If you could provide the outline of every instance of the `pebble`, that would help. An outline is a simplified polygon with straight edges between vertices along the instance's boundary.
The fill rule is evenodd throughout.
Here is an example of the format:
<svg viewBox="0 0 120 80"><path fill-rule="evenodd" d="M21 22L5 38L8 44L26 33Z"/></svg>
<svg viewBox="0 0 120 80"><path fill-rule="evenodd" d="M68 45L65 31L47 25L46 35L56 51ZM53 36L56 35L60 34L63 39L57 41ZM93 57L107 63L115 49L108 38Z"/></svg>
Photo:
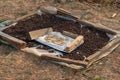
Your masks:
<svg viewBox="0 0 120 80"><path fill-rule="evenodd" d="M77 54L80 54L78 51Z"/></svg>

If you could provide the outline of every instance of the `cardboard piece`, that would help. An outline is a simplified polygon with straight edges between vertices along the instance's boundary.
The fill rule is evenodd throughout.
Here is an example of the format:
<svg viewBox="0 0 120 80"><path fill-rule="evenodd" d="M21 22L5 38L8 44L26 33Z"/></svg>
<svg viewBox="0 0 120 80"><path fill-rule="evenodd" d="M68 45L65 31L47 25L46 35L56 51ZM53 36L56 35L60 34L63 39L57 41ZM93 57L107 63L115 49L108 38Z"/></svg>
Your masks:
<svg viewBox="0 0 120 80"><path fill-rule="evenodd" d="M38 30L30 31L29 33L32 41L33 40L34 40L40 37L53 31L54 30L50 27L51 28L46 28Z"/></svg>

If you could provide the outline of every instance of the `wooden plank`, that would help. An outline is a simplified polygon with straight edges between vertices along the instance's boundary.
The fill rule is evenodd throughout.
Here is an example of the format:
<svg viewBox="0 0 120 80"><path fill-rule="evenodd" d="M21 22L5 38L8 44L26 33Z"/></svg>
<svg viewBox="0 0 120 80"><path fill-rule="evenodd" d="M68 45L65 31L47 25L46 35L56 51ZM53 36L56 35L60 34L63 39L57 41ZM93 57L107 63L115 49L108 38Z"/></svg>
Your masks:
<svg viewBox="0 0 120 80"><path fill-rule="evenodd" d="M48 51L44 50L42 50L34 48L25 48L20 50L23 51L27 53L31 53L34 54L39 57L45 60L54 61L60 62L64 62L68 64L72 64L79 65L86 67L88 63L88 62L78 60L74 60L70 59L57 57L55 53L50 54L52 53L48 53Z"/></svg>
<svg viewBox="0 0 120 80"><path fill-rule="evenodd" d="M31 48L27 47L23 49L20 50L27 53L31 53L36 55L37 56L41 57L43 54L52 56L56 56L56 53L55 52L51 53L50 54L47 50L41 49L37 49L34 47L29 47Z"/></svg>
<svg viewBox="0 0 120 80"><path fill-rule="evenodd" d="M71 12L62 8L58 8L57 14L61 14L59 13L65 14L65 15L75 19L79 19L80 17L71 13Z"/></svg>
<svg viewBox="0 0 120 80"><path fill-rule="evenodd" d="M2 32L0 32L0 39L7 42L11 44L19 49L27 47L26 46L26 42L23 41L13 37L9 35Z"/></svg>
<svg viewBox="0 0 120 80"><path fill-rule="evenodd" d="M70 37L75 39L76 38L80 35L76 34L66 31L63 31L62 34Z"/></svg>
<svg viewBox="0 0 120 80"><path fill-rule="evenodd" d="M114 51L120 44L120 42L119 42L117 43L116 43L107 51L103 54L102 54L95 60L98 60L108 55Z"/></svg>
<svg viewBox="0 0 120 80"><path fill-rule="evenodd" d="M74 60L65 58L61 58L56 56L43 55L41 57L42 59L54 61L63 62L70 64L81 65L85 67L87 66L88 62L78 60Z"/></svg>
<svg viewBox="0 0 120 80"><path fill-rule="evenodd" d="M94 62L108 55L109 54L116 48L120 45L120 37L118 38L117 38L108 43L106 46L101 49L101 51L95 53L98 54L94 57L90 58L89 57L85 60L89 61L89 64L86 66L88 67Z"/></svg>
<svg viewBox="0 0 120 80"><path fill-rule="evenodd" d="M18 18L15 20L13 21L15 22L19 22L17 21L24 20L26 18L30 17L38 13L36 12L32 12L28 14Z"/></svg>
<svg viewBox="0 0 120 80"><path fill-rule="evenodd" d="M92 55L91 55L88 57L87 57L85 61L89 62L93 59L97 57L97 56L101 54L101 51L97 51L97 52Z"/></svg>
<svg viewBox="0 0 120 80"><path fill-rule="evenodd" d="M84 36L78 36L74 41L67 46L65 50L69 52L76 48L76 47L82 43L84 38L82 37Z"/></svg>
<svg viewBox="0 0 120 80"><path fill-rule="evenodd" d="M74 70L83 70L85 68L81 65L69 64L64 62L52 61L50 61L50 62L64 66L70 68Z"/></svg>
<svg viewBox="0 0 120 80"><path fill-rule="evenodd" d="M36 30L34 30L29 32L31 39L32 40L39 38L39 37L49 33L53 31L54 30L50 27L51 28L47 28Z"/></svg>
<svg viewBox="0 0 120 80"><path fill-rule="evenodd" d="M107 46L106 44L103 48L95 53L86 58L86 61L90 62L88 61L90 61L99 55L100 55L102 49L104 49L105 46ZM116 36L115 34L113 37L108 43L117 38L114 36Z"/></svg>
<svg viewBox="0 0 120 80"><path fill-rule="evenodd" d="M120 41L119 37L118 39L114 39L105 46L101 50L88 57L87 57L86 61L90 61L102 54L104 54L103 52L108 50L109 51L110 49L112 49L113 46L117 44L120 43L119 41ZM108 49L109 49L109 50ZM102 52L102 53L101 53Z"/></svg>
<svg viewBox="0 0 120 80"><path fill-rule="evenodd" d="M78 19L77 22L81 22L79 23L84 24L92 28L95 28L101 31L114 35L115 35L119 32L116 30L114 30L105 26L99 24L95 24L91 22L84 20L82 20Z"/></svg>
<svg viewBox="0 0 120 80"><path fill-rule="evenodd" d="M78 16L76 16L69 11L62 8L59 8L58 11L58 13L61 12L67 15L68 15L73 18L77 19L77 21L87 25L90 25L90 27L96 28L100 30L108 33L116 35L114 34L119 33L119 31L115 30L112 29L99 24L95 24L91 22L84 20L80 20L80 17Z"/></svg>

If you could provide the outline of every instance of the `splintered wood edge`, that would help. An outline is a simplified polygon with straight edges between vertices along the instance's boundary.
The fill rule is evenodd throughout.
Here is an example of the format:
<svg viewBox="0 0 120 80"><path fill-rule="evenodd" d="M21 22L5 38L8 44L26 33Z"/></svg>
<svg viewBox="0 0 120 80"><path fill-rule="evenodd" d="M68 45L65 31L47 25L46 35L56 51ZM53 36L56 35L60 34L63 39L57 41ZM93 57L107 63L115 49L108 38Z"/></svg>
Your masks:
<svg viewBox="0 0 120 80"><path fill-rule="evenodd" d="M88 61L87 69L93 62L94 62L106 56L115 50L120 44L120 37L118 38L117 38L108 43L106 46L101 49L102 50L97 52L92 56L87 58L86 61Z"/></svg>
<svg viewBox="0 0 120 80"><path fill-rule="evenodd" d="M79 60L74 60L66 58L63 58L55 56L43 55L40 57L45 60L49 60L61 62L65 62L70 64L81 65L86 68L86 67L88 64L88 62Z"/></svg>
<svg viewBox="0 0 120 80"><path fill-rule="evenodd" d="M13 37L7 34L0 31L0 39L7 42L11 44L17 48L19 49L27 47L26 46L26 42L23 41L19 39Z"/></svg>

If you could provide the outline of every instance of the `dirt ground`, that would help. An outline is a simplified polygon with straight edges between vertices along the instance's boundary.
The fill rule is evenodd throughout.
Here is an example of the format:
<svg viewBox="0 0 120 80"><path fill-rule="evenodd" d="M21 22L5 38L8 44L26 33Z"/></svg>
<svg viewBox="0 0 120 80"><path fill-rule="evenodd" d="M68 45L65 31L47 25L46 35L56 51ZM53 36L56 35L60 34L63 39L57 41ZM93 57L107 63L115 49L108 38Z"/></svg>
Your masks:
<svg viewBox="0 0 120 80"><path fill-rule="evenodd" d="M69 68L68 68L42 60L33 55L21 52L14 49L8 46L1 44L0 45L0 60L1 58L0 65L0 80L119 80L120 76L120 47L119 47L112 53L106 57L100 60L95 63L89 68L85 70L82 71L78 70L76 71ZM120 30L120 11L119 9L115 9L111 6L104 6L99 4L91 3L89 4L85 2L79 3L81 2L77 2L61 3L61 4L53 2L53 0L49 1L50 0L0 0L0 21L2 21L10 19L15 19L19 17L30 13L39 9L41 5L42 6L45 5L50 5L58 7L61 7L70 11L76 15L79 15L81 19L90 21L95 23L98 24L104 25L113 29ZM116 15L116 16L112 18L112 17L115 13Z"/></svg>

